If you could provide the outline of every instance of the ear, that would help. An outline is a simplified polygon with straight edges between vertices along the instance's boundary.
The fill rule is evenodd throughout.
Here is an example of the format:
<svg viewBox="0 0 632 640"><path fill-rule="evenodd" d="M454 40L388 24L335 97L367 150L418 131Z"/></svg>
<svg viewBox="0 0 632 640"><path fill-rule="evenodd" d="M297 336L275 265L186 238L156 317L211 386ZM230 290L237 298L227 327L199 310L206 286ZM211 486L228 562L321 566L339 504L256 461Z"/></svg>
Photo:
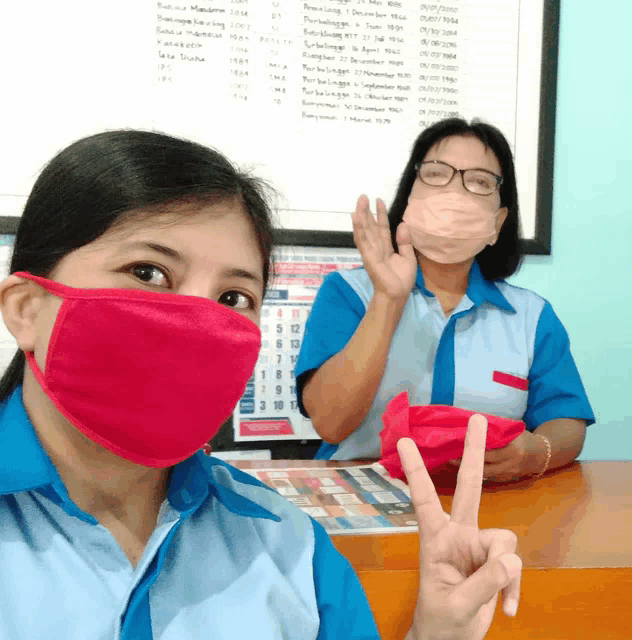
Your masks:
<svg viewBox="0 0 632 640"><path fill-rule="evenodd" d="M508 208L504 207L498 210L495 221L495 226L496 236L493 243L488 243L492 245L496 243L499 234L503 224L506 219L508 212Z"/></svg>
<svg viewBox="0 0 632 640"><path fill-rule="evenodd" d="M33 351L35 346L36 332L36 320L41 307L42 289L29 280L11 274L0 283L0 310L6 327L16 340L20 349L24 351Z"/></svg>

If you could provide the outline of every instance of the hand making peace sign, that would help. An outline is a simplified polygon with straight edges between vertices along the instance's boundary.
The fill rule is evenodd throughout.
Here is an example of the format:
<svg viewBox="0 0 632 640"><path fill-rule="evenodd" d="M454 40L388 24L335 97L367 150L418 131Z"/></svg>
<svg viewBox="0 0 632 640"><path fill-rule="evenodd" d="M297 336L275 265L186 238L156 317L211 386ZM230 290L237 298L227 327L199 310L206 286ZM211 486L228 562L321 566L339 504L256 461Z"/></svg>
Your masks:
<svg viewBox="0 0 632 640"><path fill-rule="evenodd" d="M450 516L444 512L435 489L413 440L405 438L398 441L398 450L409 485L419 527L420 541L420 582L418 600L412 628L406 640L478 640L484 637L491 623L497 602L499 591L503 591L503 609L506 615L514 616L518 605L520 590L521 561L516 554L517 538L513 532L500 529L478 530L478 513L481 494L487 425L486 419L480 415L473 415L469 421L462 461L458 474L457 484Z"/></svg>

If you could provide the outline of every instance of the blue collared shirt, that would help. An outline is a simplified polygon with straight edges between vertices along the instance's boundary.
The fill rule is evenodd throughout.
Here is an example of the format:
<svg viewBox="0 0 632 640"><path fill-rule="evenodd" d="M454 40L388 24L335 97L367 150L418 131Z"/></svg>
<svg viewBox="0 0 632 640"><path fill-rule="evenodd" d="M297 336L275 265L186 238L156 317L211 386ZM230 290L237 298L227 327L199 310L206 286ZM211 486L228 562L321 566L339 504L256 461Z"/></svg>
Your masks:
<svg viewBox="0 0 632 640"><path fill-rule="evenodd" d="M241 639L344 639L366 640L379 638L369 605L354 570L333 546L323 529L302 511L247 474L200 452L174 467L167 495L155 528L135 569L110 531L72 502L54 465L42 447L25 410L19 387L0 407L0 640L138 640Z"/></svg>
<svg viewBox="0 0 632 640"><path fill-rule="evenodd" d="M381 416L390 400L403 391L407 391L411 405L442 404L523 421L529 431L554 418L579 418L592 425L594 417L571 353L568 335L548 302L531 291L510 285L504 281L490 282L483 277L478 264L475 260L470 271L466 293L453 311L446 317L437 298L425 287L422 270L418 268L415 285L409 297L392 340L383 376L371 407L363 422L339 445L323 444L316 457L336 459L380 458ZM365 268L335 272L326 277L317 295L307 322L295 373L299 408L307 416L302 401L302 391L307 375L345 347L363 318L373 294L373 287Z"/></svg>

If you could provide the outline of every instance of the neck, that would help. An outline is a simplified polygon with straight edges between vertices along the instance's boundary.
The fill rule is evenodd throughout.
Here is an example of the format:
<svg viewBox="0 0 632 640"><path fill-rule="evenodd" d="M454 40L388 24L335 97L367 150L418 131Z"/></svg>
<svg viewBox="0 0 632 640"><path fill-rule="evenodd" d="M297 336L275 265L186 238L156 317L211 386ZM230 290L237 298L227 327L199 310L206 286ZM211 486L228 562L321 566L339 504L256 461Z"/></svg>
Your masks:
<svg viewBox="0 0 632 640"><path fill-rule="evenodd" d="M420 253L416 251L418 263L422 270L425 285L428 290L436 294L437 292L457 295L458 294L462 295L466 293L469 278L469 274L474 258L461 263L451 264L443 264L432 261Z"/></svg>
<svg viewBox="0 0 632 640"><path fill-rule="evenodd" d="M150 519L153 527L161 504L166 497L170 469L156 469L139 465L119 457L87 438L60 413L39 385L27 365L24 378L23 397L26 410L44 449L51 459L64 483L71 499L80 508L100 520L109 517L115 517L121 521L128 521L131 527Z"/></svg>

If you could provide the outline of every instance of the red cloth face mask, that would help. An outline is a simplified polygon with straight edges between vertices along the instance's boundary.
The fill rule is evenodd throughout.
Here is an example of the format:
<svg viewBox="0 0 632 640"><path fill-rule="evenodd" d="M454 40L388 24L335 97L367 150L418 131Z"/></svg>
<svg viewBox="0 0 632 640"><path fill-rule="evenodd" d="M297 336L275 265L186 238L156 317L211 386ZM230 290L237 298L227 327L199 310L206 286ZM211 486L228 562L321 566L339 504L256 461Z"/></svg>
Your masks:
<svg viewBox="0 0 632 640"><path fill-rule="evenodd" d="M38 382L59 411L88 438L123 458L142 465L159 468L171 466L190 456L215 435L242 395L256 363L260 346L260 330L253 322L219 303L199 297L125 289L84 289L71 287L20 271L14 275L32 280L49 292L63 298L50 339L44 373L39 367L32 353L26 353L26 358Z"/></svg>
<svg viewBox="0 0 632 640"><path fill-rule="evenodd" d="M401 392L389 403L382 417L384 427L380 434L382 444L381 463L393 478L405 478L396 446L398 440L404 437L412 438L417 445L426 467L429 471L438 467L452 459L460 458L463 454L465 438L469 417L479 413L444 405L433 405L409 407L408 392ZM486 450L501 448L507 445L525 430L524 422L481 413L488 421Z"/></svg>

